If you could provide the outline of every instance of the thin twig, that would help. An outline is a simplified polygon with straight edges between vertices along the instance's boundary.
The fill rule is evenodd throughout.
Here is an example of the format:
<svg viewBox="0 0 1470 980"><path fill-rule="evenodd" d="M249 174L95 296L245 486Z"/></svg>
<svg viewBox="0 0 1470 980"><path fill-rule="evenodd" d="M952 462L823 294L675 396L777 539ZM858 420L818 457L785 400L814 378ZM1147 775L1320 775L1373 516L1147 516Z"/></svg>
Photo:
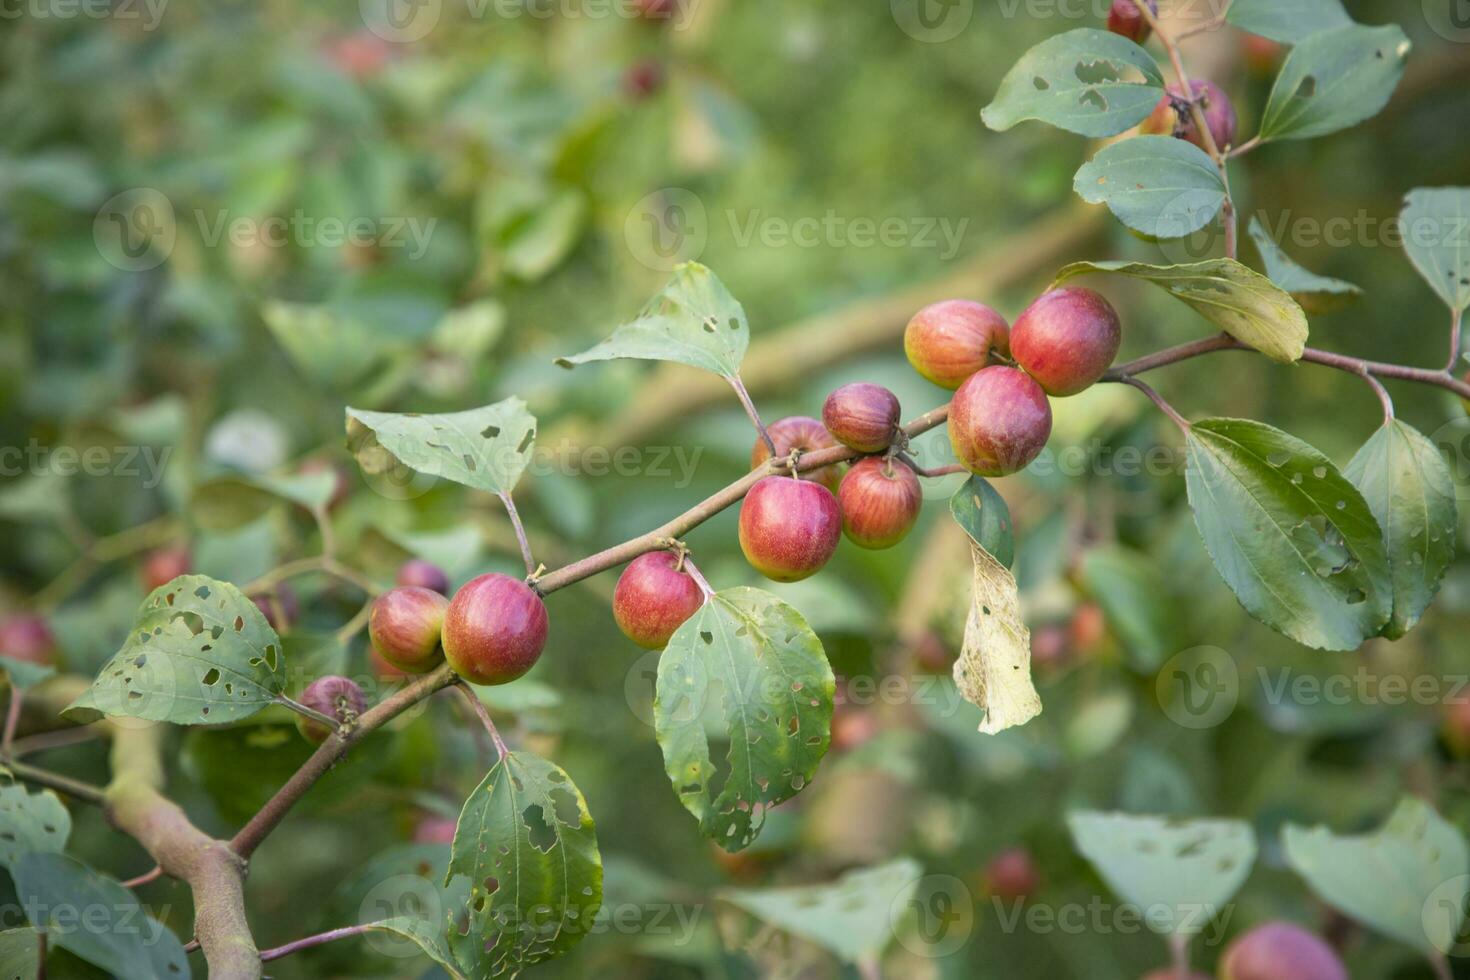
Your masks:
<svg viewBox="0 0 1470 980"><path fill-rule="evenodd" d="M1385 422L1392 421L1395 417L1395 411L1392 399L1385 387L1365 368L1360 371L1360 375L1369 385L1377 396L1384 411Z"/></svg>
<svg viewBox="0 0 1470 980"><path fill-rule="evenodd" d="M368 625L374 603L370 598L349 621L336 631L334 638L338 644L345 645L363 629Z"/></svg>
<svg viewBox="0 0 1470 980"><path fill-rule="evenodd" d="M910 454L905 452L898 454L901 460L920 477L931 478L940 478L955 474L968 472L965 466L957 463L933 468L925 468Z"/></svg>
<svg viewBox="0 0 1470 980"><path fill-rule="evenodd" d="M94 785L20 762L10 761L7 766L11 773L17 778L67 794L79 800L100 806L106 801L103 788Z"/></svg>
<svg viewBox="0 0 1470 980"><path fill-rule="evenodd" d="M766 446L771 456L775 457L778 453L774 443L759 415L755 406L741 378L737 375L727 379L734 390L741 404Z"/></svg>
<svg viewBox="0 0 1470 980"><path fill-rule="evenodd" d="M22 689L12 683L10 689L10 695L4 723L3 733L0 737L0 759L8 760L12 757L14 740L20 717L23 699Z"/></svg>
<svg viewBox="0 0 1470 980"><path fill-rule="evenodd" d="M310 508L310 512L320 534L322 545L322 555L325 561L335 558L336 546L335 536L325 504Z"/></svg>
<svg viewBox="0 0 1470 980"><path fill-rule="evenodd" d="M299 951L328 943L340 939L359 935L370 930L374 924L365 924L341 928L302 938L278 947L260 952L260 961L268 962L285 957Z"/></svg>
<svg viewBox="0 0 1470 980"><path fill-rule="evenodd" d="M39 752L94 740L103 735L98 725L88 725L63 728L19 738L12 745L10 754L11 758L21 758Z"/></svg>
<svg viewBox="0 0 1470 980"><path fill-rule="evenodd" d="M511 494L507 492L503 492L498 495L504 504L516 537L525 566L528 577L535 576L538 567L534 559L524 527Z"/></svg>
<svg viewBox="0 0 1470 980"><path fill-rule="evenodd" d="M1166 415L1179 426L1181 430L1187 432L1190 428L1190 423L1179 413L1152 387L1137 378L1130 377L1124 379L1124 383L1136 388L1144 393Z"/></svg>
<svg viewBox="0 0 1470 980"><path fill-rule="evenodd" d="M341 726L341 722L336 718L297 701L284 694L279 694L274 698L277 703L297 713L326 726L330 731L334 731Z"/></svg>
<svg viewBox="0 0 1470 980"><path fill-rule="evenodd" d="M151 870L139 876L121 882L122 887L132 889L143 886L157 880L162 877L164 873L161 866L155 865Z"/></svg>
<svg viewBox="0 0 1470 980"><path fill-rule="evenodd" d="M1262 145L1262 138L1258 135L1237 146L1230 149L1226 155L1227 159L1234 159L1245 155Z"/></svg>
<svg viewBox="0 0 1470 980"><path fill-rule="evenodd" d="M509 750L499 733L485 705L465 681L461 680L455 682L455 688L468 703L472 710L478 717L491 739L501 759L509 754Z"/></svg>
<svg viewBox="0 0 1470 980"><path fill-rule="evenodd" d="M1450 338L1450 350L1448 363L1445 369L1447 373L1453 374L1459 365L1462 340L1463 309L1456 308L1452 312L1452 320Z"/></svg>

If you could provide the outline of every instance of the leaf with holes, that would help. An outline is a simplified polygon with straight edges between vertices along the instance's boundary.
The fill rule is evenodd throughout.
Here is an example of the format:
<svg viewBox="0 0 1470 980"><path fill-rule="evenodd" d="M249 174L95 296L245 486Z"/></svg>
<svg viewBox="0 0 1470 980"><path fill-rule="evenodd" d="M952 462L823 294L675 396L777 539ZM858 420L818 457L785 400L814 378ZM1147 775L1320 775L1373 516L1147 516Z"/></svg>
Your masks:
<svg viewBox="0 0 1470 980"><path fill-rule="evenodd" d="M1145 120L1163 95L1164 82L1156 61L1142 48L1122 36L1085 27L1049 38L1027 51L1003 79L993 102L982 111L982 119L989 128L1002 132L1025 120L1038 120L1083 136L1098 137L1114 136Z"/></svg>
<svg viewBox="0 0 1470 980"><path fill-rule="evenodd" d="M9 869L25 854L41 851L61 853L70 835L71 823L69 812L56 794L48 790L31 793L19 782L0 785L0 868ZM0 768L0 775L8 775Z"/></svg>
<svg viewBox="0 0 1470 980"><path fill-rule="evenodd" d="M1369 439L1343 471L1362 493L1382 529L1392 578L1392 615L1383 635L1397 640L1410 630L1429 606L1454 555L1457 519L1454 477L1442 453L1423 435L1402 421L1390 420Z"/></svg>
<svg viewBox="0 0 1470 980"><path fill-rule="evenodd" d="M985 549L972 545L973 585L961 652L952 670L960 695L986 712L978 731L991 734L1024 724L1040 713L1043 707L1032 681L1030 667L1030 633L1021 617L1018 586L1012 573Z"/></svg>
<svg viewBox="0 0 1470 980"><path fill-rule="evenodd" d="M989 482L979 476L972 476L950 499L950 512L974 543L993 556L1003 565L1009 568L1014 561L1014 528L1009 510L1005 501Z"/></svg>
<svg viewBox="0 0 1470 980"><path fill-rule="evenodd" d="M1253 217L1249 226L1249 233L1259 252L1267 275L1275 284L1287 292L1308 313L1323 313L1338 309L1355 301L1361 296L1362 290L1355 285L1344 281L1315 274L1296 263L1270 236L1257 217Z"/></svg>
<svg viewBox="0 0 1470 980"><path fill-rule="evenodd" d="M94 722L104 715L121 715L182 724L223 724L246 718L277 700L286 679L280 640L257 606L233 585L203 576L186 575L154 590L144 601L124 647L105 664L89 689L66 710L65 716L80 723Z"/></svg>
<svg viewBox="0 0 1470 980"><path fill-rule="evenodd" d="M749 324L743 307L709 269L697 263L684 263L676 269L670 282L634 320L618 327L610 337L583 353L558 359L556 363L568 369L589 362L628 358L676 362L707 370L728 378L736 378L749 342Z"/></svg>
<svg viewBox="0 0 1470 980"><path fill-rule="evenodd" d="M778 929L814 942L848 963L858 963L881 953L894 936L894 926L909 909L924 870L911 858L902 858L879 866L851 871L831 883L762 889L726 889L717 893L718 897Z"/></svg>
<svg viewBox="0 0 1470 980"><path fill-rule="evenodd" d="M1106 205L1124 225L1156 241L1185 237L1209 225L1219 213L1227 196L1218 168L1205 152L1183 139L1150 135L1124 140L1104 148L1075 174L1074 189L1086 202Z"/></svg>
<svg viewBox="0 0 1470 980"><path fill-rule="evenodd" d="M10 869L18 902L32 920L31 924L46 934L48 943L65 949L120 980L188 980L191 974L187 958L177 937L160 922L144 912L132 894L118 882L65 855L37 851L23 857Z"/></svg>
<svg viewBox="0 0 1470 980"><path fill-rule="evenodd" d="M28 980L45 975L40 972L40 934L32 928L14 928L0 932L0 977L4 980Z"/></svg>
<svg viewBox="0 0 1470 980"><path fill-rule="evenodd" d="M464 909L451 910L449 941L457 959L479 978L516 974L523 969L566 952L591 930L602 899L602 865L593 822L581 793L561 768L526 752L505 754L467 799L458 820L446 882L462 877L470 884Z"/></svg>
<svg viewBox="0 0 1470 980"><path fill-rule="evenodd" d="M1228 903L1249 875L1258 850L1251 826L1243 821L1211 819L1185 820L1161 817L1083 811L1069 815L1068 824L1077 850L1092 863L1109 887L1120 897L1142 910L1147 925L1160 934L1197 935Z"/></svg>
<svg viewBox="0 0 1470 980"><path fill-rule="evenodd" d="M348 408L349 431L354 421L372 431L376 444L401 463L418 472L497 494L510 494L532 458L537 427L536 419L528 412L524 400L513 397L497 403L464 412L441 414L391 414Z"/></svg>
<svg viewBox="0 0 1470 980"><path fill-rule="evenodd" d="M1379 830L1365 835L1340 836L1321 826L1310 828L1288 824L1282 833L1286 861L1324 902L1363 924L1427 953L1455 950L1462 923L1470 877L1470 857L1462 834L1422 800L1406 796Z"/></svg>
<svg viewBox="0 0 1470 980"><path fill-rule="evenodd" d="M1328 458L1306 443L1268 425L1250 420L1210 419L1193 424L1187 435L1187 490L1196 523L1217 569L1250 615L1304 645L1320 649L1352 650L1381 630L1390 617L1392 586L1382 532L1365 498Z"/></svg>
<svg viewBox="0 0 1470 980"><path fill-rule="evenodd" d="M1314 34L1352 24L1352 20L1344 9L1340 0L1234 0L1229 7L1226 18L1232 24L1243 30L1287 44L1295 44Z"/></svg>
<svg viewBox="0 0 1470 980"><path fill-rule="evenodd" d="M1463 312L1470 303L1470 188L1421 188L1411 191L1406 197L1400 220L1405 249L1415 267L1452 310Z"/></svg>
<svg viewBox="0 0 1470 980"><path fill-rule="evenodd" d="M1260 127L1261 140L1317 138L1347 128L1374 116L1386 105L1401 78L1412 44L1397 25L1370 27L1352 24L1308 36L1288 56L1269 96Z"/></svg>
<svg viewBox="0 0 1470 980"><path fill-rule="evenodd" d="M769 593L751 588L734 588L717 593L674 633L659 661L654 710L657 739L663 751L666 771L682 803L699 821L702 832L729 852L741 850L758 836L769 808L795 795L812 779L829 743L835 681L821 643L799 612ZM705 720L716 699L723 714L729 745L724 785L717 785Z"/></svg>
<svg viewBox="0 0 1470 980"><path fill-rule="evenodd" d="M1161 266L1122 261L1080 262L1065 267L1058 273L1057 283L1088 273L1110 273L1141 279L1158 285L1233 337L1277 361L1289 363L1301 359L1309 332L1306 315L1293 298L1269 279L1234 260L1222 258L1174 266Z"/></svg>

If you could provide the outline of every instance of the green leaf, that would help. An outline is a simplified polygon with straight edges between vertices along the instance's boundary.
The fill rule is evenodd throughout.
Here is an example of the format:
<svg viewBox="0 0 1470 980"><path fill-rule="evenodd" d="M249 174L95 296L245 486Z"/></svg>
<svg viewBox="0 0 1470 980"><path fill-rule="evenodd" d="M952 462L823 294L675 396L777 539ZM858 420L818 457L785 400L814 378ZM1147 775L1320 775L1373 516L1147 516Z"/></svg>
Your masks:
<svg viewBox="0 0 1470 980"><path fill-rule="evenodd" d="M1457 506L1453 474L1439 450L1417 430L1399 420L1390 420L1370 438L1344 469L1344 473L1362 493L1382 529L1392 578L1393 614L1383 633L1393 640L1401 637L1415 625L1438 591L1440 583L1454 555L1457 520Z"/></svg>
<svg viewBox="0 0 1470 980"><path fill-rule="evenodd" d="M1089 204L1105 203L1121 223L1155 240L1181 238L1208 226L1219 213L1227 196L1218 168L1206 153L1187 141L1170 137L1146 135L1120 141L1107 147L1079 169L1074 180L1074 190Z"/></svg>
<svg viewBox="0 0 1470 980"><path fill-rule="evenodd" d="M414 916L405 915L366 924L368 930L386 933L413 943L428 957L451 977L458 979L466 976L450 947L446 928L443 922L433 922Z"/></svg>
<svg viewBox="0 0 1470 980"><path fill-rule="evenodd" d="M1359 836L1338 836L1325 827L1308 828L1288 824L1282 833L1286 861L1324 902L1367 926L1425 952L1454 950L1470 882L1470 858L1462 834L1423 801L1406 796L1379 831Z"/></svg>
<svg viewBox="0 0 1470 980"><path fill-rule="evenodd" d="M737 587L717 593L673 635L659 661L654 709L657 738L663 751L666 771L682 803L699 821L702 832L730 852L744 848L757 837L769 808L798 793L812 779L829 743L835 681L820 641L799 612L765 591ZM728 773L715 798L716 772L704 723L705 708L718 692L729 738Z"/></svg>
<svg viewBox="0 0 1470 980"><path fill-rule="evenodd" d="M191 975L188 960L177 937L153 917L146 915L132 895L116 881L67 856L53 853L37 852L24 856L10 869L19 902L33 918L32 925L46 934L49 943L67 950L121 980L188 979Z"/></svg>
<svg viewBox="0 0 1470 980"><path fill-rule="evenodd" d="M57 672L54 666L36 663L0 655L0 674L4 675L12 686L23 689L33 687L47 680Z"/></svg>
<svg viewBox="0 0 1470 980"><path fill-rule="evenodd" d="M1314 34L1352 24L1352 20L1344 9L1340 0L1234 0L1227 12L1227 21L1243 30L1287 44L1295 44Z"/></svg>
<svg viewBox="0 0 1470 980"><path fill-rule="evenodd" d="M278 502L285 500L310 510L323 507L329 502L336 488L338 476L330 470L316 473L235 475L208 480L196 487L189 502L190 515L204 528L217 531L234 530L259 518Z"/></svg>
<svg viewBox="0 0 1470 980"><path fill-rule="evenodd" d="M0 933L0 977L4 980L29 980L40 975L40 935L34 928L11 928Z"/></svg>
<svg viewBox="0 0 1470 980"><path fill-rule="evenodd" d="M749 340L749 323L743 308L709 269L693 262L681 264L664 290L631 322L619 326L609 338L581 354L557 359L557 365L568 368L588 362L627 358L671 361L701 368L729 378L737 377Z"/></svg>
<svg viewBox="0 0 1470 980"><path fill-rule="evenodd" d="M848 963L857 963L880 954L893 938L895 922L908 910L924 871L920 865L908 857L874 867L848 872L834 882L803 886L760 889L726 889L717 893L718 897L782 931L811 940Z"/></svg>
<svg viewBox="0 0 1470 980"><path fill-rule="evenodd" d="M1260 135L1262 140L1315 138L1348 128L1377 114L1386 105L1398 83L1412 45L1399 26L1368 27L1352 24L1309 36L1290 52L1276 81L1263 114Z"/></svg>
<svg viewBox="0 0 1470 980"><path fill-rule="evenodd" d="M950 511L956 521L966 532L975 544L982 548L1008 569L1014 561L1014 527L1006 502L987 480L973 475L950 499Z"/></svg>
<svg viewBox="0 0 1470 980"><path fill-rule="evenodd" d="M1145 120L1163 95L1164 82L1156 62L1145 50L1126 38L1099 29L1081 28L1048 38L1026 52L1003 79L993 102L982 111L982 119L992 130L1005 131L1025 120L1039 120L1080 135L1092 137L1111 137Z"/></svg>
<svg viewBox="0 0 1470 980"><path fill-rule="evenodd" d="M1408 193L1401 214L1401 227L1404 239L1404 247L1415 267L1453 311L1464 311L1470 304L1470 188L1419 188Z"/></svg>
<svg viewBox="0 0 1470 980"><path fill-rule="evenodd" d="M1187 487L1197 526L1217 569L1250 615L1303 644L1317 649L1354 650L1388 621L1391 605L1391 583L1381 529L1363 497L1329 459L1304 442L1263 423L1245 420L1212 419L1194 423L1188 434Z"/></svg>
<svg viewBox="0 0 1470 980"><path fill-rule="evenodd" d="M1137 551L1120 546L1108 546L1089 549L1081 560L1080 575L1082 584L1100 606L1109 625L1121 641L1131 665L1142 672L1155 672L1173 651L1175 636L1172 600L1158 563Z"/></svg>
<svg viewBox="0 0 1470 980"><path fill-rule="evenodd" d="M153 591L143 602L125 645L105 664L90 688L65 711L66 718L85 724L106 715L121 715L182 724L222 724L240 720L275 702L286 681L280 640L256 605L233 585L203 576L182 576Z"/></svg>
<svg viewBox="0 0 1470 980"><path fill-rule="evenodd" d="M494 404L467 411L444 414L392 414L347 408L349 426L353 420L371 430L380 446L412 470L497 494L510 494L533 456L537 424L523 400L513 397Z"/></svg>
<svg viewBox="0 0 1470 980"><path fill-rule="evenodd" d="M1296 263L1270 236L1257 217L1253 217L1249 226L1249 233L1258 249L1267 275L1273 282L1291 295L1305 310L1316 313L1328 312L1356 301L1363 291L1355 285L1344 281L1315 274Z"/></svg>
<svg viewBox="0 0 1470 980"><path fill-rule="evenodd" d="M71 828L69 812L56 794L48 790L31 793L19 781L0 786L0 868L10 869L25 854L41 851L60 853L65 847Z"/></svg>
<svg viewBox="0 0 1470 980"><path fill-rule="evenodd" d="M451 926L449 941L457 958L481 978L511 974L564 953L592 929L602 898L602 866L593 822L581 793L561 768L526 752L504 754L466 801L458 822L446 882L459 875L469 879L470 889L465 908L451 912L451 922L468 916L468 933Z"/></svg>
<svg viewBox="0 0 1470 980"><path fill-rule="evenodd" d="M1142 279L1160 286L1233 337L1277 361L1289 363L1301 359L1309 332L1306 315L1292 297L1265 277L1234 260L1223 258L1182 265L1162 266L1120 261L1074 263L1059 271L1057 283L1086 273L1111 273Z"/></svg>
<svg viewBox="0 0 1470 980"><path fill-rule="evenodd" d="M348 311L323 306L270 301L262 306L261 315L266 325L297 369L309 379L332 388L342 389L362 380L391 353L406 346Z"/></svg>
<svg viewBox="0 0 1470 980"><path fill-rule="evenodd" d="M1248 876L1258 851L1251 826L1243 821L1216 819L1183 820L1156 816L1136 816L1118 813L1080 812L1069 815L1068 824L1078 851L1092 863L1109 887L1120 897L1142 910L1148 926L1161 934L1196 935L1227 905Z"/></svg>

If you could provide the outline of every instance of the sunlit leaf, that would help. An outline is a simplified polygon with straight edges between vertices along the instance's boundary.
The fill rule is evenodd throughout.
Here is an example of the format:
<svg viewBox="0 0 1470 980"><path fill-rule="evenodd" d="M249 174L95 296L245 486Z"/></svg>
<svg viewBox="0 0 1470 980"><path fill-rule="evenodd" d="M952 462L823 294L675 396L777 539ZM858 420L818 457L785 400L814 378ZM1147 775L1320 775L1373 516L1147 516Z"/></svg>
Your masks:
<svg viewBox="0 0 1470 980"><path fill-rule="evenodd" d="M348 408L349 429L353 421L370 430L380 448L413 470L498 494L513 490L533 456L537 423L520 398L512 397L488 406L461 412L442 414L392 414Z"/></svg>
<svg viewBox="0 0 1470 980"><path fill-rule="evenodd" d="M982 120L991 128L1002 132L1025 120L1039 120L1083 136L1104 137L1115 135L1145 120L1163 95L1164 81L1155 60L1144 49L1124 37L1097 29L1083 28L1050 37L1027 51L1003 79L993 102L982 111Z"/></svg>

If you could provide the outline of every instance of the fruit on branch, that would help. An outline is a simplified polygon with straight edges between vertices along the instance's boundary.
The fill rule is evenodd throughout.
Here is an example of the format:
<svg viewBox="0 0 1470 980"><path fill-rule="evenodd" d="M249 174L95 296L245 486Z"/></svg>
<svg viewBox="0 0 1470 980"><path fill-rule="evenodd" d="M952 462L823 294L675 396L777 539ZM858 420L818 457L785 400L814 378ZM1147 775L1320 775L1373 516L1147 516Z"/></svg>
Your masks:
<svg viewBox="0 0 1470 980"><path fill-rule="evenodd" d="M1070 643L1079 654L1093 653L1106 637L1106 620L1101 607L1092 601L1077 606L1068 628Z"/></svg>
<svg viewBox="0 0 1470 980"><path fill-rule="evenodd" d="M368 629L373 648L387 664L407 673L418 674L427 672L437 665L441 658L441 633L444 628L449 601L443 595L426 588L415 586L400 586L378 596L370 609Z"/></svg>
<svg viewBox="0 0 1470 980"><path fill-rule="evenodd" d="M1348 980L1348 972L1334 949L1315 934L1295 924L1283 921L1272 921L1256 927L1236 939L1227 949L1220 963L1220 980Z"/></svg>
<svg viewBox="0 0 1470 980"><path fill-rule="evenodd" d="M1008 900L1024 899L1032 896L1039 890L1041 883L1040 873L1031 855L1025 848L1016 847L1004 850L995 855L985 866L982 872L982 882L985 892L992 897Z"/></svg>
<svg viewBox="0 0 1470 980"><path fill-rule="evenodd" d="M298 620L300 613L300 603L295 590L288 585L282 583L270 591L251 596L252 600L265 616L270 626L279 632L288 630Z"/></svg>
<svg viewBox="0 0 1470 980"><path fill-rule="evenodd" d="M1441 727L1441 737L1451 752L1458 758L1470 758L1470 695L1447 700L1444 705Z"/></svg>
<svg viewBox="0 0 1470 980"><path fill-rule="evenodd" d="M448 576L441 568L431 562L415 558L402 563L396 574L396 584L400 586L414 586L428 589L446 596L450 593L451 585Z"/></svg>
<svg viewBox="0 0 1470 980"><path fill-rule="evenodd" d="M334 675L329 675L317 679L306 687L300 699L301 704L323 714L336 719L340 725L352 722L366 710L366 701L362 690L357 683L345 677ZM296 721L297 729L307 741L319 745L335 732L322 722L299 714Z"/></svg>
<svg viewBox="0 0 1470 980"><path fill-rule="evenodd" d="M781 419L767 427L767 432L775 446L777 456L784 459L793 449L806 453L834 447L840 445L818 420L804 416L794 416ZM838 465L830 465L808 472L804 476L821 484L835 494L840 484L842 472ZM752 469L761 466L771 459L771 454L763 439L757 438L751 457Z"/></svg>
<svg viewBox="0 0 1470 980"><path fill-rule="evenodd" d="M1011 334L1011 349L1017 363L1052 397L1063 397L1076 394L1096 383L1113 363L1121 343L1121 323L1116 312L1106 299L1094 291L1078 287L1062 287L1047 292L1034 301L1017 319Z"/></svg>
<svg viewBox="0 0 1470 980"><path fill-rule="evenodd" d="M1008 354L1008 324L1001 315L984 304L963 300L950 300L932 304L916 313L905 329L904 344L906 356L916 371L926 379L946 389L955 390L969 377L992 362L993 354Z"/></svg>
<svg viewBox="0 0 1470 980"><path fill-rule="evenodd" d="M859 382L844 385L833 391L823 405L822 420L827 431L841 443L860 452L873 453L881 452L890 446L899 427L901 411L900 403L893 393L881 385Z"/></svg>
<svg viewBox="0 0 1470 980"><path fill-rule="evenodd" d="M822 568L835 552L841 536L842 520L837 500L825 486L810 480L772 475L761 480L750 489L741 506L738 535L741 548L750 564L767 577L778 582L792 582L807 578Z"/></svg>
<svg viewBox="0 0 1470 980"><path fill-rule="evenodd" d="M47 621L39 615L24 614L10 617L0 623L0 656L37 664L49 664L53 662L56 650L56 641Z"/></svg>
<svg viewBox="0 0 1470 980"><path fill-rule="evenodd" d="M1121 35L1141 45L1147 41L1152 32L1152 27L1133 0L1113 0L1107 19L1107 29L1113 33ZM1158 7L1157 0L1147 0L1148 6L1154 16L1158 16Z"/></svg>
<svg viewBox="0 0 1470 980"><path fill-rule="evenodd" d="M547 640L548 618L544 603L539 595L522 581L500 573L492 573L479 576L462 586L450 602L444 621L442 639L445 658L460 677L474 684L497 685L512 681L526 673L539 659Z"/></svg>
<svg viewBox="0 0 1470 980"><path fill-rule="evenodd" d="M703 591L682 565L679 556L669 551L655 551L640 556L632 561L620 576L614 591L613 612L618 626L629 639L646 649L662 649L680 626L700 609L704 601Z"/></svg>
<svg viewBox="0 0 1470 980"><path fill-rule="evenodd" d="M1052 421L1050 405L1041 386L1022 370L1004 366L992 366L979 371L961 386L952 400L948 425L951 443L957 457L973 474L988 477L1005 476L1022 470L1040 454L1050 436Z"/></svg>
<svg viewBox="0 0 1470 980"><path fill-rule="evenodd" d="M1169 87L1151 114L1139 128L1142 134L1172 136L1186 140L1204 150L1209 150L1198 128L1182 88L1176 85ZM1238 118L1232 102L1221 87L1207 79L1192 80L1192 89L1203 113L1208 127L1217 148L1223 151L1233 145L1238 127Z"/></svg>
<svg viewBox="0 0 1470 980"><path fill-rule="evenodd" d="M868 457L853 465L842 481L838 498L844 532L850 541L863 548L879 550L894 546L906 537L918 519L922 504L922 489L914 471L903 462L884 457Z"/></svg>
<svg viewBox="0 0 1470 980"><path fill-rule="evenodd" d="M140 572L144 588L150 592L189 572L191 565L191 556L187 548L180 546L172 546L154 550L147 555L142 564Z"/></svg>

